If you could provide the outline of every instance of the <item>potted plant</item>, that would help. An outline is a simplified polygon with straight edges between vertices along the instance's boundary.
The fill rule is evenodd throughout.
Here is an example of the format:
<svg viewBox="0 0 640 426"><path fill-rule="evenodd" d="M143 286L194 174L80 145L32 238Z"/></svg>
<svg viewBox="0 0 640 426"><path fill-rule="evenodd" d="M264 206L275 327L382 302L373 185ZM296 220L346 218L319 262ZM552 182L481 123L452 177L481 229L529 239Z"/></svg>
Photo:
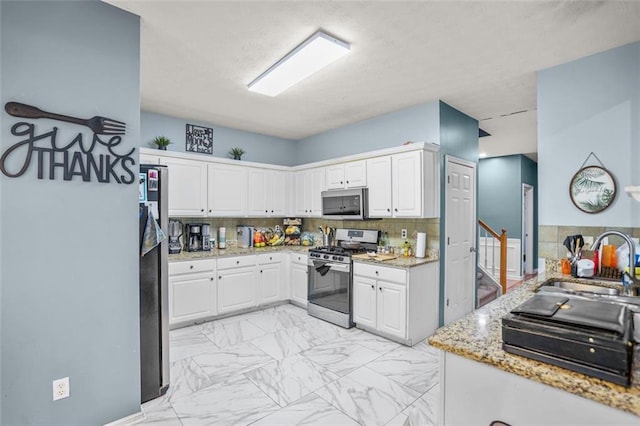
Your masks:
<svg viewBox="0 0 640 426"><path fill-rule="evenodd" d="M234 147L229 151L228 156L233 159L237 160L241 160L242 155L246 152L241 148L237 147Z"/></svg>
<svg viewBox="0 0 640 426"><path fill-rule="evenodd" d="M157 149L162 150L167 150L167 146L172 143L169 139L163 136L159 136L155 138L154 138L152 142L157 146Z"/></svg>

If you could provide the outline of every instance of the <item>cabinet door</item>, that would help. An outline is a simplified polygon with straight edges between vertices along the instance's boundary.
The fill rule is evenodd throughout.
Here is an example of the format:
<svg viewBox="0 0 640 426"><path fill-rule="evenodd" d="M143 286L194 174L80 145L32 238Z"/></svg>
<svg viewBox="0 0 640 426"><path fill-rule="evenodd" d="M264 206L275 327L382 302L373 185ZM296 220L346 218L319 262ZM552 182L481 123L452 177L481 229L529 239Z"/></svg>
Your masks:
<svg viewBox="0 0 640 426"><path fill-rule="evenodd" d="M368 326L372 328L376 328L376 312L377 308L376 303L376 281L367 277L354 276L353 289L353 320L356 324Z"/></svg>
<svg viewBox="0 0 640 426"><path fill-rule="evenodd" d="M181 216L196 217L205 216L205 208L207 204L207 164L199 161L174 158L168 158L162 157L160 160L161 164L167 165L169 173L168 204L168 212L169 216Z"/></svg>
<svg viewBox="0 0 640 426"><path fill-rule="evenodd" d="M392 165L391 156L385 156L367 160L366 166L368 187L369 207L369 217L392 217Z"/></svg>
<svg viewBox="0 0 640 426"><path fill-rule="evenodd" d="M280 286L282 278L281 269L281 264L279 263L272 264L258 265L258 281L260 288L260 294L261 294L259 303L264 304L274 302L281 300L280 293Z"/></svg>
<svg viewBox="0 0 640 426"><path fill-rule="evenodd" d="M291 267L291 299L297 302L303 306L307 306L307 296L308 292L307 275L308 273L306 264L304 265L293 263Z"/></svg>
<svg viewBox="0 0 640 426"><path fill-rule="evenodd" d="M366 160L360 160L347 163L344 165L345 175L345 188L363 187L367 186Z"/></svg>
<svg viewBox="0 0 640 426"><path fill-rule="evenodd" d="M406 323L406 308L407 304L406 295L406 286L382 281L378 281L377 284L378 289L377 294L377 329L381 331L405 339L407 334Z"/></svg>
<svg viewBox="0 0 640 426"><path fill-rule="evenodd" d="M308 172L308 180L307 191L309 210L309 216L321 216L322 212L321 193L324 189L324 168L316 168L318 169L313 169Z"/></svg>
<svg viewBox="0 0 640 426"><path fill-rule="evenodd" d="M272 171L270 174L269 185L270 185L268 194L267 205L270 216L282 217L286 216L287 206L287 176L286 172L278 171Z"/></svg>
<svg viewBox="0 0 640 426"><path fill-rule="evenodd" d="M255 306L256 304L256 293L255 288L256 286L255 267L246 267L219 271L218 276L218 313L221 314Z"/></svg>
<svg viewBox="0 0 640 426"><path fill-rule="evenodd" d="M345 169L343 164L338 164L336 165L328 166L325 168L326 188L329 189L340 189L345 187Z"/></svg>
<svg viewBox="0 0 640 426"><path fill-rule="evenodd" d="M248 196L247 205L247 215L252 216L261 216L263 217L268 215L268 201L271 182L269 180L271 171L263 169L249 169L248 174L248 181L247 192Z"/></svg>
<svg viewBox="0 0 640 426"><path fill-rule="evenodd" d="M231 217L238 216L242 217L246 216L247 184L247 171L245 167L221 164L208 164L208 216Z"/></svg>
<svg viewBox="0 0 640 426"><path fill-rule="evenodd" d="M422 153L419 151L393 155L392 157L393 213L394 217L422 217L422 174L421 159Z"/></svg>
<svg viewBox="0 0 640 426"><path fill-rule="evenodd" d="M307 172L296 172L293 177L294 181L293 185L294 187L294 215L303 217L309 215L309 210L306 206L307 200Z"/></svg>
<svg viewBox="0 0 640 426"><path fill-rule="evenodd" d="M169 322L172 324L179 322L198 319L216 314L215 297L215 278L210 274L186 274L169 278Z"/></svg>

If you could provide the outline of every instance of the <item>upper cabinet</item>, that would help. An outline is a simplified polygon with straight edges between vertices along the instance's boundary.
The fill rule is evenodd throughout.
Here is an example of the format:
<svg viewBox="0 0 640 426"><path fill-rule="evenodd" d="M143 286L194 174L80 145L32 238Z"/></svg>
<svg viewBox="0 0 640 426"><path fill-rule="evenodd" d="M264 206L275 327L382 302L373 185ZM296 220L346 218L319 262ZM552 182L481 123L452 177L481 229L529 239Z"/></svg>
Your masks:
<svg viewBox="0 0 640 426"><path fill-rule="evenodd" d="M321 216L321 193L324 189L325 175L325 168L315 168L313 169L299 171L294 173L294 215L302 217Z"/></svg>
<svg viewBox="0 0 640 426"><path fill-rule="evenodd" d="M286 201L287 187L287 173L283 171L255 168L249 168L248 173L248 185L247 192L248 196L247 205L247 215L262 217L269 216L282 217L286 215L287 205Z"/></svg>
<svg viewBox="0 0 640 426"><path fill-rule="evenodd" d="M169 171L168 187L168 212L169 216L177 216L198 217L207 215L205 210L207 206L207 164L201 161L167 157L160 157L160 164L166 165Z"/></svg>
<svg viewBox="0 0 640 426"><path fill-rule="evenodd" d="M437 152L426 150L416 150L406 152L367 159L367 179L369 191L369 216L373 218L423 218L439 216L439 196L438 159Z"/></svg>
<svg viewBox="0 0 640 426"><path fill-rule="evenodd" d="M209 216L226 217L242 217L247 215L247 168L242 166L212 163L208 165L208 197L207 210Z"/></svg>
<svg viewBox="0 0 640 426"><path fill-rule="evenodd" d="M326 190L347 188L364 187L367 185L367 160L359 160L328 166L325 168L326 186Z"/></svg>

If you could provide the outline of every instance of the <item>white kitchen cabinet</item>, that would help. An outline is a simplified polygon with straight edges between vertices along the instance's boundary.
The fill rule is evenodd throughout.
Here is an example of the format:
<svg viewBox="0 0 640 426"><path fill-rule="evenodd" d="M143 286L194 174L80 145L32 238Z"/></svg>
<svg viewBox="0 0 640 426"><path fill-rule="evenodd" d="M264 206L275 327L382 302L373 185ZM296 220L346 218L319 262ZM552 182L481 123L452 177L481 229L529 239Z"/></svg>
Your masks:
<svg viewBox="0 0 640 426"><path fill-rule="evenodd" d="M276 302L283 299L281 292L283 276L282 271L282 253L258 254L257 278L258 288L258 304L264 304Z"/></svg>
<svg viewBox="0 0 640 426"><path fill-rule="evenodd" d="M321 197L321 193L324 189L324 182L325 168L315 168L310 170L299 171L294 174L294 194L295 198L294 209L294 215L302 217L318 217L322 215Z"/></svg>
<svg viewBox="0 0 640 426"><path fill-rule="evenodd" d="M248 196L247 205L247 215L260 217L271 216L282 217L286 215L286 194L288 193L286 183L286 173L282 171L254 168L249 168L248 173L248 183L247 192Z"/></svg>
<svg viewBox="0 0 640 426"><path fill-rule="evenodd" d="M420 150L392 155L392 191L393 217L439 217L439 158L436 152L429 150Z"/></svg>
<svg viewBox="0 0 640 426"><path fill-rule="evenodd" d="M413 345L425 339L434 332L438 324L438 262L432 262L405 269L388 267L369 263L356 262L354 263L353 300L353 320L358 327L408 345Z"/></svg>
<svg viewBox="0 0 640 426"><path fill-rule="evenodd" d="M308 283L308 271L307 260L308 258L306 254L292 253L290 255L290 292L289 299L295 304L299 306L306 307L307 305Z"/></svg>
<svg viewBox="0 0 640 426"><path fill-rule="evenodd" d="M169 302L169 325L183 324L217 315L216 272L216 260L208 259L180 262L172 262L168 264Z"/></svg>
<svg viewBox="0 0 640 426"><path fill-rule="evenodd" d="M208 177L207 212L208 216L219 217L244 217L247 213L247 168L243 166L229 165L225 164L209 163L207 175Z"/></svg>
<svg viewBox="0 0 640 426"><path fill-rule="evenodd" d="M140 153L139 160L139 164L160 164L160 157L155 155L149 154Z"/></svg>
<svg viewBox="0 0 640 426"><path fill-rule="evenodd" d="M227 257L218 259L217 265L218 271L218 313L222 314L256 306L257 302L256 269L256 256L251 255L249 256Z"/></svg>
<svg viewBox="0 0 640 426"><path fill-rule="evenodd" d="M160 164L166 165L169 171L168 187L168 214L172 217L180 216L193 217L199 217L206 216L205 209L207 205L207 164L201 161L167 157L160 157Z"/></svg>
<svg viewBox="0 0 640 426"><path fill-rule="evenodd" d="M392 166L391 155L368 159L366 166L368 188L369 210L369 216L375 218L381 218L392 217L392 173L391 175Z"/></svg>
<svg viewBox="0 0 640 426"><path fill-rule="evenodd" d="M367 185L366 160L357 160L359 161L354 161L332 165L325 168L325 174L326 182L325 186L327 190L334 189L364 187Z"/></svg>

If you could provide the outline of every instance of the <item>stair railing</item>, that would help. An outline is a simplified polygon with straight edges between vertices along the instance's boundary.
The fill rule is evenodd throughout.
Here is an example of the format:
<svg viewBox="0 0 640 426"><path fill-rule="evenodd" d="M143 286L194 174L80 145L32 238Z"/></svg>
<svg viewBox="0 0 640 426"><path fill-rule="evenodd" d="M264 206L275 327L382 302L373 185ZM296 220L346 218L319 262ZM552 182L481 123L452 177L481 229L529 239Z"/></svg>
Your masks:
<svg viewBox="0 0 640 426"><path fill-rule="evenodd" d="M485 270L490 271L494 277L498 277L496 274L495 249L496 243L499 243L499 278L498 280L502 288L502 294L505 294L507 290L507 280L506 276L507 266L507 231L503 228L500 235L490 227L490 226L480 219L477 220L480 227L480 236L484 238L484 262ZM489 249L490 248L492 257L491 268L487 267L487 260Z"/></svg>

